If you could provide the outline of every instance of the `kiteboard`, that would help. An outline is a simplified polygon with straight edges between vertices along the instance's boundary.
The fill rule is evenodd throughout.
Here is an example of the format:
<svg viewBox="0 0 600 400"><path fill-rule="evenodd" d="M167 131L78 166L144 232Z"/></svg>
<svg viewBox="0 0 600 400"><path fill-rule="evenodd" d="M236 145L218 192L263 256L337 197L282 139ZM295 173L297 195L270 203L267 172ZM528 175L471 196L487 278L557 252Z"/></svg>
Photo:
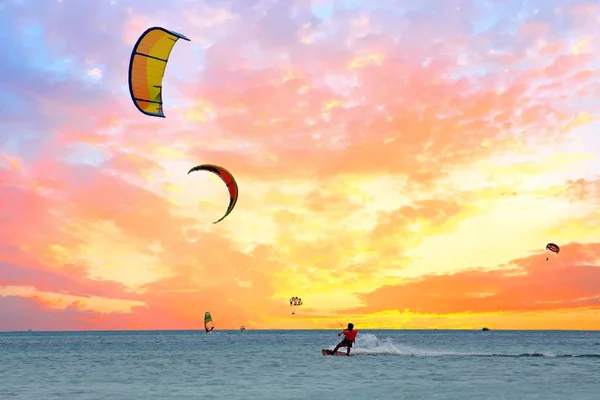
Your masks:
<svg viewBox="0 0 600 400"><path fill-rule="evenodd" d="M349 356L345 353L347 352L342 352L338 351L335 353L332 352L334 351L327 349L322 349L322 355L325 356Z"/></svg>

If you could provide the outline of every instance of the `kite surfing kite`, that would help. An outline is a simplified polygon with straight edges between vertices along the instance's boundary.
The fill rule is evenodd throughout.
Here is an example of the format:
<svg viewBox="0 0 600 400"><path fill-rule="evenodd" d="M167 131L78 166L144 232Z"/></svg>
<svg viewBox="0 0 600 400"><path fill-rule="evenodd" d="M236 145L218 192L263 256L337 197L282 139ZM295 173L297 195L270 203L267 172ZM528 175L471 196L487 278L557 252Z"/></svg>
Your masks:
<svg viewBox="0 0 600 400"><path fill-rule="evenodd" d="M144 114L150 116L165 118L163 111L162 84L164 74L172 48L179 39L190 41L186 36L160 27L152 27L145 31L139 38L132 51L129 67L129 89L132 100L137 109Z"/></svg>
<svg viewBox="0 0 600 400"><path fill-rule="evenodd" d="M295 296L291 298L290 297L289 304L290 302L290 306L299 306L303 305L302 299L298 297ZM292 312L292 315L296 314L294 313L296 312Z"/></svg>
<svg viewBox="0 0 600 400"><path fill-rule="evenodd" d="M204 327L207 334L210 334L214 328L214 324L212 320L212 318L210 312L206 312L205 314L204 321Z"/></svg>
<svg viewBox="0 0 600 400"><path fill-rule="evenodd" d="M559 246L553 243L548 243L546 247L546 249L554 253L558 254L560 250ZM548 258L546 258L546 261L548 261Z"/></svg>
<svg viewBox="0 0 600 400"><path fill-rule="evenodd" d="M225 214L218 220L212 223L216 224L221 221L231 213L237 202L238 198L238 186L233 176L229 171L222 167L216 165L208 164L204 164L193 167L189 170L188 174L195 171L206 171L211 172L215 174L221 178L227 186L229 191L230 199L229 205Z"/></svg>

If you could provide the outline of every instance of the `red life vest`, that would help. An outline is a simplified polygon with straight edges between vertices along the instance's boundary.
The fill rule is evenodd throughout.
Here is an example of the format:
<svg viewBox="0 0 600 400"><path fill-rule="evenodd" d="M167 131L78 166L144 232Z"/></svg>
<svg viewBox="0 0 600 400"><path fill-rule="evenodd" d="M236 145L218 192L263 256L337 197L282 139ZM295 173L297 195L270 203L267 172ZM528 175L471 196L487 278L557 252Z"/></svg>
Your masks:
<svg viewBox="0 0 600 400"><path fill-rule="evenodd" d="M347 330L343 332L343 333L347 341L354 341L357 335L358 331L356 330L349 331Z"/></svg>

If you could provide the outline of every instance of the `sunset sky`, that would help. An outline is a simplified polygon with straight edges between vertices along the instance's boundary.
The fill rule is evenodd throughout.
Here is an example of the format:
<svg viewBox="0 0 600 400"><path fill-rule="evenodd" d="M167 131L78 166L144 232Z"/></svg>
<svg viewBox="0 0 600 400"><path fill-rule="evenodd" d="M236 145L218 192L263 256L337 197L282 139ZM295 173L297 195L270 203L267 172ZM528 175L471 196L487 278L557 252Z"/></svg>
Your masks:
<svg viewBox="0 0 600 400"><path fill-rule="evenodd" d="M0 5L2 47L0 95L0 330L202 329L204 311L211 311L216 329L332 329L352 321L357 328L600 329L600 6L596 1L514 0L210 0L69 0L7 1ZM137 38L152 25L179 32L192 40L176 42L163 80L164 119L143 115L133 105L127 85L129 58ZM236 208L223 222L212 224L225 213L229 199L225 185L215 174L186 171L201 163L221 164L236 176L240 193ZM558 255L544 249L549 241L562 247ZM304 305L290 308L289 297L301 296Z"/></svg>

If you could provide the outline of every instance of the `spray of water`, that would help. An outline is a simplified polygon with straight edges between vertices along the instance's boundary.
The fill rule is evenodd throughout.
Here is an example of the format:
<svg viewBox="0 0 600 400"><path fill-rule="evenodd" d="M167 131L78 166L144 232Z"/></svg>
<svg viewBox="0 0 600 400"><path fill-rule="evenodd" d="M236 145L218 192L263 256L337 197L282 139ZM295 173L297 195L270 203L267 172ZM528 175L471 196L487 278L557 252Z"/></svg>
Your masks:
<svg viewBox="0 0 600 400"><path fill-rule="evenodd" d="M376 335L370 334L362 334L357 337L353 353L364 355L387 355L410 356L432 356L455 355L459 355L459 353L447 351L438 351L421 349L395 342L391 337L379 339Z"/></svg>
<svg viewBox="0 0 600 400"><path fill-rule="evenodd" d="M502 353L468 352L461 352L446 350L435 350L420 348L403 344L396 341L392 337L379 338L373 334L364 333L358 335L352 353L356 355L387 356L439 357L447 356L478 357L571 357L600 358L600 354L562 354L558 355L548 351L543 351L513 354Z"/></svg>

